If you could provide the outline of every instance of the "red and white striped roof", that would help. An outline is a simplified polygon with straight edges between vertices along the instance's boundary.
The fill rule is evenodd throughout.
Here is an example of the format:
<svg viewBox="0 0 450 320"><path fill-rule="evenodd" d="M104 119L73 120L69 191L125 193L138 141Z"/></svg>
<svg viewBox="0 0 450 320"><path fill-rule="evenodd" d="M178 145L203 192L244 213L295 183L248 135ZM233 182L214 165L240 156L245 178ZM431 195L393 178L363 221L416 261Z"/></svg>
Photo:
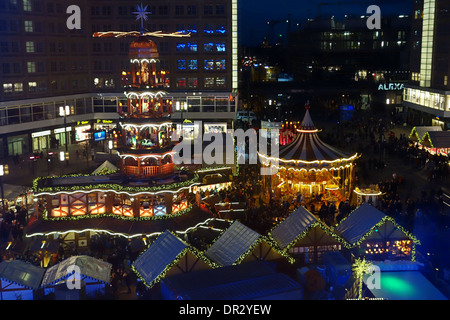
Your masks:
<svg viewBox="0 0 450 320"><path fill-rule="evenodd" d="M324 160L327 161L332 161L350 157L350 155L321 141L318 135L319 130L317 130L313 122L309 113L309 109L308 106L299 130L297 130L297 136L288 144L280 148L278 157L283 160L320 161Z"/></svg>

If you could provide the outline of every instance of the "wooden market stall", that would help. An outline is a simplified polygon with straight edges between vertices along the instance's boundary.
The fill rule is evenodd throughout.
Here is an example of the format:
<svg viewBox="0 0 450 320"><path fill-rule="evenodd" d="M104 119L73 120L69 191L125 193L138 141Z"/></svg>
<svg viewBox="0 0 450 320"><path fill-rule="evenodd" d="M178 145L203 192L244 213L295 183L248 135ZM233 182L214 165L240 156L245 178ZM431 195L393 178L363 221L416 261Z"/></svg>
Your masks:
<svg viewBox="0 0 450 320"><path fill-rule="evenodd" d="M317 218L304 207L300 206L285 219L277 224L269 233L269 237L274 240L277 245L282 249L287 251L294 256L301 257L302 262L309 264L311 263L316 264L322 262L322 256L325 252L332 251L340 251L343 244L343 240L333 232L333 230Z"/></svg>
<svg viewBox="0 0 450 320"><path fill-rule="evenodd" d="M20 260L8 260L0 262L0 300L32 300L34 299L41 284L45 271L45 269L35 266L27 262Z"/></svg>
<svg viewBox="0 0 450 320"><path fill-rule="evenodd" d="M416 237L407 231L395 221L392 217L388 216L368 203L363 203L352 212L337 225L334 229L335 233L345 240L345 247L349 249L358 257L364 257L370 260L415 260L415 246L421 243Z"/></svg>
<svg viewBox="0 0 450 320"><path fill-rule="evenodd" d="M162 278L180 273L186 273L194 271L207 269L212 267L208 260L203 258L195 248L189 245L171 232L167 230L159 235L157 239L133 262L132 269L143 283L148 287L152 287L159 282Z"/></svg>

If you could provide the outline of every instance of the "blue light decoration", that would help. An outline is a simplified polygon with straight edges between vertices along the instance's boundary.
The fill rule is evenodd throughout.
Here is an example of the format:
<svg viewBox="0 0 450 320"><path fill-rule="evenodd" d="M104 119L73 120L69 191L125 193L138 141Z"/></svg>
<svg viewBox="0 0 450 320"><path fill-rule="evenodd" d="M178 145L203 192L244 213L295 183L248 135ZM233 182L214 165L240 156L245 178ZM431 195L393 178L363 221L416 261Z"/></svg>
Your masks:
<svg viewBox="0 0 450 320"><path fill-rule="evenodd" d="M204 43L204 51L207 52L212 52L214 47L214 43L210 42L206 43Z"/></svg>
<svg viewBox="0 0 450 320"><path fill-rule="evenodd" d="M196 51L198 50L197 43L189 43L191 42L187 43L188 52L189 51L194 52L198 52Z"/></svg>
<svg viewBox="0 0 450 320"><path fill-rule="evenodd" d="M188 60L188 69L191 70L197 70L197 60Z"/></svg>
<svg viewBox="0 0 450 320"><path fill-rule="evenodd" d="M194 24L188 24L187 28L187 32L194 34L198 33L197 32L197 26Z"/></svg>
<svg viewBox="0 0 450 320"><path fill-rule="evenodd" d="M185 70L186 68L186 60L178 60L177 62L177 66L178 70Z"/></svg>
<svg viewBox="0 0 450 320"><path fill-rule="evenodd" d="M184 43L177 43L176 46L176 51L179 52L184 52L186 48L186 44Z"/></svg>
<svg viewBox="0 0 450 320"><path fill-rule="evenodd" d="M214 60L208 59L209 60L204 60L204 69L207 70L213 70L214 68Z"/></svg>
<svg viewBox="0 0 450 320"><path fill-rule="evenodd" d="M225 26L221 24L220 24L216 26L216 33L221 34L225 34L226 32Z"/></svg>
<svg viewBox="0 0 450 320"><path fill-rule="evenodd" d="M208 34L212 34L214 33L214 29L212 25L210 24L206 24L204 28L204 33Z"/></svg>
<svg viewBox="0 0 450 320"><path fill-rule="evenodd" d="M217 52L224 52L226 51L225 46L225 42L220 42L222 43L216 43L216 48Z"/></svg>

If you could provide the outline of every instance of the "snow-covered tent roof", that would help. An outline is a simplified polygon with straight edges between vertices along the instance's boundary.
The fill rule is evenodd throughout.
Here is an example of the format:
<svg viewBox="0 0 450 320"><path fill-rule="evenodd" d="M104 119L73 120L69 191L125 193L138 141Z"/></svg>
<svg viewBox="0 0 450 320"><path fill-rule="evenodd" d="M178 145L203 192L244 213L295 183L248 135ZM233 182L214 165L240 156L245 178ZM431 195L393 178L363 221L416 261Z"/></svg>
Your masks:
<svg viewBox="0 0 450 320"><path fill-rule="evenodd" d="M177 259L182 252L189 246L169 231L165 231L134 261L132 266L135 272L149 285L155 282L166 270L167 266Z"/></svg>
<svg viewBox="0 0 450 320"><path fill-rule="evenodd" d="M106 171L113 171L118 170L118 168L110 162L107 160L106 160L96 169L91 173L94 174L98 174L105 170Z"/></svg>
<svg viewBox="0 0 450 320"><path fill-rule="evenodd" d="M295 211L290 214L287 218L274 227L270 233L273 238L281 248L285 248L301 234L306 230L312 225L319 220L311 213L303 207L299 206Z"/></svg>
<svg viewBox="0 0 450 320"><path fill-rule="evenodd" d="M236 221L205 251L205 256L221 266L227 266L236 263L243 255L247 253L252 246L261 236L261 235L244 225L238 221Z"/></svg>
<svg viewBox="0 0 450 320"><path fill-rule="evenodd" d="M105 283L110 283L112 265L110 263L85 255L78 256L73 256L47 269L42 282L42 287L53 285L62 280L66 279L73 274L71 266L76 266L80 268L80 275L82 275L99 281Z"/></svg>
<svg viewBox="0 0 450 320"><path fill-rule="evenodd" d="M7 260L0 263L0 278L9 281L16 283L29 289L35 289L39 288L45 272L45 269L38 267L24 261L20 260Z"/></svg>
<svg viewBox="0 0 450 320"><path fill-rule="evenodd" d="M364 203L357 208L344 219L336 226L334 230L345 240L350 244L356 243L365 235L375 226L383 220L386 216L385 214L377 209L368 203Z"/></svg>

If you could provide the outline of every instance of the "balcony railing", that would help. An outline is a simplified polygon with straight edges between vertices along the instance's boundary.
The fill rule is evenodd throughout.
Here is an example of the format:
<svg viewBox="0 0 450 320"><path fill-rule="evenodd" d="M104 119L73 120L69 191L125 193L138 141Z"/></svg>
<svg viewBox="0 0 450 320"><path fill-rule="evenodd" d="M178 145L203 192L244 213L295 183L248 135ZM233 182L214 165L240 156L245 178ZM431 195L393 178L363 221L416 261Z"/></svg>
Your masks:
<svg viewBox="0 0 450 320"><path fill-rule="evenodd" d="M156 166L139 166L141 167L127 165L123 166L123 173L127 175L133 175L137 177L151 177L160 176L172 173L174 172L175 164L173 163L169 163L167 164Z"/></svg>

